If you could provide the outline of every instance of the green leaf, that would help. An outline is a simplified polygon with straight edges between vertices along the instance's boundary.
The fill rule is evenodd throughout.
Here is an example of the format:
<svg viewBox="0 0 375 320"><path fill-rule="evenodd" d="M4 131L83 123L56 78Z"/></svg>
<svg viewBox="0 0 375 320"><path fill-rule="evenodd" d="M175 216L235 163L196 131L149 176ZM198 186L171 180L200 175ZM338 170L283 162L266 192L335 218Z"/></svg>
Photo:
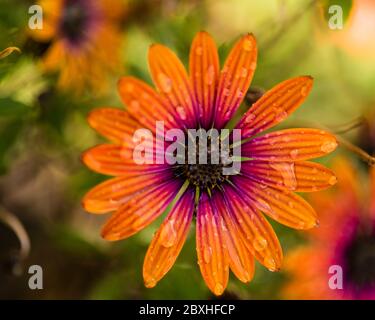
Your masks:
<svg viewBox="0 0 375 320"><path fill-rule="evenodd" d="M25 115L25 113L28 113L31 109L31 108L20 102L14 100L10 98L0 98L0 117L5 117L14 116Z"/></svg>

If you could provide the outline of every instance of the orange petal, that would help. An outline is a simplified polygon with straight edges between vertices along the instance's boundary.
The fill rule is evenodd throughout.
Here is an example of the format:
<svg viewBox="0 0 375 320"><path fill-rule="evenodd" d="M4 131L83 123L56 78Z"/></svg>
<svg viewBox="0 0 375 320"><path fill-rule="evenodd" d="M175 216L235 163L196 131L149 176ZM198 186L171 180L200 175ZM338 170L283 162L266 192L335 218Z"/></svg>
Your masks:
<svg viewBox="0 0 375 320"><path fill-rule="evenodd" d="M125 146L107 144L104 144L93 147L82 154L82 161L91 169L99 173L117 176L132 176L146 173L162 171L168 168L168 167L162 165L144 164L137 164L133 159L133 149Z"/></svg>
<svg viewBox="0 0 375 320"><path fill-rule="evenodd" d="M270 186L275 188L287 190L293 190L297 192L312 192L328 188L336 184L337 179L333 172L327 168L317 163L303 161L295 162L271 162L254 160L241 163L241 173L262 184Z"/></svg>
<svg viewBox="0 0 375 320"><path fill-rule="evenodd" d="M175 109L173 109L165 99L155 92L155 90L145 83L133 77L122 77L118 83L118 89L123 102L127 107L127 111L136 119L145 126L155 132L156 121L164 121L166 129L178 128L177 114Z"/></svg>
<svg viewBox="0 0 375 320"><path fill-rule="evenodd" d="M85 195L82 201L83 206L88 212L95 213L106 213L115 210L128 201L131 196L138 192L142 191L165 181L171 178L171 173L168 171L151 174L145 174L133 176L123 176L110 179L96 186Z"/></svg>
<svg viewBox="0 0 375 320"><path fill-rule="evenodd" d="M169 49L161 45L156 45L150 46L149 55L149 61L150 71L154 82L158 89L167 99L170 104L175 110L180 121L186 124L188 128L196 128L196 121L195 104L193 92L187 73L183 65L176 55Z"/></svg>
<svg viewBox="0 0 375 320"><path fill-rule="evenodd" d="M232 116L243 100L249 87L255 71L257 59L257 51L256 40L252 34L247 34L238 41L233 48L227 58L221 73L217 93L218 91L216 102L215 126L221 128Z"/></svg>
<svg viewBox="0 0 375 320"><path fill-rule="evenodd" d="M258 261L271 271L276 271L280 269L283 258L282 250L278 239L272 227L264 217L253 205L251 199L244 197L243 191L229 187L225 189L225 198L229 208L230 208L230 219L236 224L238 231L243 239L245 244Z"/></svg>
<svg viewBox="0 0 375 320"><path fill-rule="evenodd" d="M224 238L222 233L221 220L220 216L214 213L211 202L205 194L203 194L200 200L197 213L196 232L196 239L198 262L202 275L209 289L216 295L221 295L227 286L229 274L228 260L224 250Z"/></svg>
<svg viewBox="0 0 375 320"><path fill-rule="evenodd" d="M151 223L166 210L167 207L176 195L181 185L176 182L166 182L168 183L161 184L153 188L150 188L137 194L121 206L111 217L104 226L102 230L102 237L107 240L114 241L129 237L141 230Z"/></svg>
<svg viewBox="0 0 375 320"><path fill-rule="evenodd" d="M313 80L310 76L302 76L284 81L265 93L245 114L236 127L242 130L242 134L243 138L249 137L257 134L279 123L284 120L295 110L302 104L308 95L312 88Z"/></svg>
<svg viewBox="0 0 375 320"><path fill-rule="evenodd" d="M327 154L335 150L338 144L336 138L331 134L321 130L304 128L302 129L290 129L273 132L252 140L246 143L242 146L242 156L251 158L256 160L279 161L283 162L288 161L300 161L319 157Z"/></svg>
<svg viewBox="0 0 375 320"><path fill-rule="evenodd" d="M273 219L284 225L288 226L295 229L310 229L318 225L318 220L315 210L302 198L292 192L287 192L263 185L259 183L246 178L238 177L235 182L242 191L245 192L255 206L260 210L265 213Z"/></svg>
<svg viewBox="0 0 375 320"><path fill-rule="evenodd" d="M132 146L132 140L134 132L142 126L137 121L132 118L128 112L119 109L113 108L99 108L99 109L92 110L88 116L88 121L91 126L102 135L112 141L121 144L126 143Z"/></svg>
<svg viewBox="0 0 375 320"><path fill-rule="evenodd" d="M245 283L250 282L253 278L255 269L254 258L249 249L245 245L240 233L236 225L233 221L226 205L222 199L222 195L218 193L213 197L214 205L217 208L222 221L221 227L227 254L228 256L230 268L239 280Z"/></svg>
<svg viewBox="0 0 375 320"><path fill-rule="evenodd" d="M182 197L173 208L155 235L149 247L144 261L143 270L143 276L146 287L154 287L159 280L169 271L175 262L182 248L189 231L194 211L194 193L189 191L182 196Z"/></svg>
<svg viewBox="0 0 375 320"><path fill-rule="evenodd" d="M199 119L200 125L204 128L210 127L214 110L214 105L215 101L217 84L219 77L219 58L215 42L207 32L198 32L192 43L190 51L190 78L194 91L198 107Z"/></svg>

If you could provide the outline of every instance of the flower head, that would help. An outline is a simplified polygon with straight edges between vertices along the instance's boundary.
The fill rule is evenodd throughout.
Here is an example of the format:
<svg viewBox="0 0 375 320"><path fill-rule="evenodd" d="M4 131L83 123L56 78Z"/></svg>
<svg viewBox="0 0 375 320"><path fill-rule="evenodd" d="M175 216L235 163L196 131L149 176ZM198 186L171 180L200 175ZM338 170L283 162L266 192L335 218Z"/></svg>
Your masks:
<svg viewBox="0 0 375 320"><path fill-rule="evenodd" d="M155 121L162 120L166 129L223 129L239 107L249 87L256 67L257 49L255 38L250 34L241 37L230 52L220 73L219 59L215 43L207 32L199 32L193 41L190 52L189 75L175 53L161 45L152 45L149 51L149 61L150 71L157 90L134 77L124 77L119 81L118 90L127 110L105 108L93 110L88 119L91 126L113 142L92 148L83 155L83 162L95 172L117 176L93 188L83 199L83 205L88 212L97 213L115 212L103 228L102 235L106 240L120 240L137 233L167 210L167 216L154 237L145 257L143 275L147 287L153 287L165 275L175 262L186 238L192 221L196 220L196 243L199 267L206 284L215 295L222 294L228 283L229 267L242 282L250 282L254 273L254 257L269 270L275 271L280 268L282 261L282 250L278 239L264 214L281 223L297 229L308 229L317 225L317 216L311 206L294 192L308 192L320 190L335 184L336 178L331 171L320 165L306 160L324 155L334 150L337 145L335 138L324 131L312 129L294 129L278 131L258 136L263 131L281 122L305 100L312 86L312 77L298 77L279 84L260 98L241 119L234 129L240 130L240 139L243 140L241 157L232 158L232 163L241 162L241 170L235 174L225 174L223 169L228 167L228 162L191 163L187 161L175 164L135 164L133 158L135 147L131 136L139 128L147 128L155 132ZM188 137L180 142L183 150L187 150L192 139ZM170 145L156 147L154 158ZM229 154L234 152L235 142L231 136ZM198 149L197 157L202 156ZM210 144L215 144L211 137ZM186 151L188 159L190 152Z"/></svg>
<svg viewBox="0 0 375 320"><path fill-rule="evenodd" d="M63 89L73 89L79 93L85 88L93 90L103 90L106 77L117 69L119 65L120 35L118 29L119 20L124 9L119 0L40 0L39 3L43 10L43 28L32 30L31 35L35 40L52 42L43 59L43 65L46 71L60 71L59 86Z"/></svg>
<svg viewBox="0 0 375 320"><path fill-rule="evenodd" d="M371 197L369 197L365 189L358 183L359 177L352 165L341 158L335 165L336 172L340 177L340 182L333 192L320 197L313 198L313 202L320 211L321 227L311 232L310 243L291 252L286 258L286 270L290 272L292 280L286 286L284 290L285 297L295 299L375 299L375 211L374 194L375 170L371 174ZM364 200L368 198L372 199L369 207Z"/></svg>

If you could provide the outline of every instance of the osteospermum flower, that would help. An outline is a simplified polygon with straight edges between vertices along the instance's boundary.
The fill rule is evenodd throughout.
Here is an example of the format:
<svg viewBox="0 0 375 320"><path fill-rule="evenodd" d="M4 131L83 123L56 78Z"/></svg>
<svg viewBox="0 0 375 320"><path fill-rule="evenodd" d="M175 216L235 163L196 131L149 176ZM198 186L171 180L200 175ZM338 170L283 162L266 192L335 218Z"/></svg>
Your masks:
<svg viewBox="0 0 375 320"><path fill-rule="evenodd" d="M85 88L97 91L105 90L106 78L119 67L119 55L121 47L121 38L118 28L119 21L124 10L121 0L40 0L39 4L43 10L43 28L31 30L31 35L34 39L44 42L52 42L43 59L43 66L46 71L60 71L58 85L63 89L72 89L79 93Z"/></svg>
<svg viewBox="0 0 375 320"><path fill-rule="evenodd" d="M333 193L311 199L319 210L321 222L320 227L310 234L310 240L309 244L294 250L286 257L285 269L289 271L291 280L284 289L284 297L296 299L375 299L375 205L374 201L375 189L375 172L372 168L370 178L371 190L362 186L368 183L359 184L361 180L352 165L342 159L335 164L336 171L340 178L340 182Z"/></svg>
<svg viewBox="0 0 375 320"><path fill-rule="evenodd" d="M294 192L308 192L323 189L335 184L336 178L332 172L321 165L304 160L324 155L334 150L337 145L335 138L324 131L312 129L294 129L278 131L253 138L267 129L281 122L304 101L312 87L312 78L306 76L290 79L276 86L260 98L242 118L236 126L243 140L242 155L241 172L236 175L224 175L222 169L227 164L158 164L136 165L132 157L133 144L132 135L137 128L147 128L155 132L155 121L163 120L167 129L224 128L240 105L253 77L257 59L256 41L252 34L245 35L234 45L221 71L216 46L212 38L204 31L196 35L190 50L190 76L174 52L161 45L152 45L148 56L151 75L157 90L134 77L124 77L119 81L118 90L127 110L104 108L94 110L88 117L90 125L113 143L95 146L83 155L83 162L96 172L117 176L97 186L84 196L83 205L87 211L94 213L115 212L104 226L101 236L110 241L124 239L136 233L148 225L169 208L166 218L155 235L145 257L143 269L144 282L147 287L153 287L172 267L185 241L192 221L196 220L196 243L199 267L207 286L216 295L222 294L227 285L229 267L242 282L250 282L254 273L254 257L269 270L275 271L280 268L282 261L282 250L278 239L264 214L281 223L297 229L308 229L317 225L317 217L311 206Z"/></svg>

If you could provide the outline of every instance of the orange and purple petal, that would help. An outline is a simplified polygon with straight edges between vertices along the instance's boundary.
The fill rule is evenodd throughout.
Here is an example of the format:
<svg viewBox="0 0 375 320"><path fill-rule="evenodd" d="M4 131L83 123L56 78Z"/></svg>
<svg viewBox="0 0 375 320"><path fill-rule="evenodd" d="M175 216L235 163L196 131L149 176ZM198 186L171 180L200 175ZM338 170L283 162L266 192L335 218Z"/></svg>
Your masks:
<svg viewBox="0 0 375 320"><path fill-rule="evenodd" d="M276 125L284 120L303 103L311 90L313 83L313 79L307 75L287 80L277 85L273 88L265 93L258 101L254 103L248 112L247 111L235 128L242 129L242 137L245 138L255 135L263 131Z"/></svg>
<svg viewBox="0 0 375 320"><path fill-rule="evenodd" d="M190 78L197 103L199 119L199 124L204 128L209 128L211 124L214 111L217 86L219 77L219 67L220 69L218 53L215 42L207 32L199 32L195 37L192 43L190 51Z"/></svg>
<svg viewBox="0 0 375 320"><path fill-rule="evenodd" d="M153 288L162 277L171 269L177 258L182 248L188 234L193 217L194 207L194 191L188 190L178 201L172 209L154 236L146 254L143 266L143 276L146 287Z"/></svg>
<svg viewBox="0 0 375 320"><path fill-rule="evenodd" d="M164 183L169 183L173 178L171 171L163 171L165 172L151 173L146 173L139 175L121 176L107 180L99 184L89 191L84 197L82 203L84 208L91 213L105 213L116 210L122 205L134 197L134 195L143 192L149 191L149 189L154 190L157 185ZM161 191L167 188L166 187L160 187Z"/></svg>
<svg viewBox="0 0 375 320"><path fill-rule="evenodd" d="M273 132L251 140L243 144L241 150L242 156L256 160L282 162L307 160L325 155L335 150L338 144L336 139L331 133L316 129L305 128L301 129L287 129Z"/></svg>
<svg viewBox="0 0 375 320"><path fill-rule="evenodd" d="M246 161L241 163L241 173L246 176L259 183L264 185L283 190L291 190L297 192L313 192L325 189L331 187L337 182L337 178L331 170L317 163L304 161L292 162L285 162L263 161L253 160L251 161Z"/></svg>
<svg viewBox="0 0 375 320"><path fill-rule="evenodd" d="M167 181L167 182L156 184L156 186L144 190L134 195L119 207L117 210L105 224L102 230L102 237L107 240L111 241L115 241L127 238L133 235L143 229L150 224L163 213L174 198L181 187L180 183L176 181Z"/></svg>
<svg viewBox="0 0 375 320"><path fill-rule="evenodd" d="M226 187L224 193L226 202L229 209L226 218L235 224L239 233L243 239L246 246L257 260L263 265L271 271L276 271L280 269L283 258L282 250L278 239L272 227L259 210L254 206L252 201L245 195L241 188Z"/></svg>
<svg viewBox="0 0 375 320"><path fill-rule="evenodd" d="M234 183L248 198L253 205L276 221L282 224L295 229L310 229L318 225L318 219L315 211L307 201L293 192L288 192L284 190L280 190L254 181L245 177L236 177Z"/></svg>
<svg viewBox="0 0 375 320"><path fill-rule="evenodd" d="M229 274L229 262L223 246L225 240L224 238L222 224L222 219L206 194L202 194L197 210L196 229L196 242L198 259L198 263L203 277L210 290L216 295L221 295L227 286Z"/></svg>
<svg viewBox="0 0 375 320"><path fill-rule="evenodd" d="M177 119L185 124L186 128L195 128L197 124L197 112L195 99L188 75L185 68L177 56L168 48L161 45L155 44L150 47L148 59L149 59L149 66L153 81L160 93L174 109L177 115Z"/></svg>
<svg viewBox="0 0 375 320"><path fill-rule="evenodd" d="M222 128L231 118L242 102L250 85L256 67L257 59L257 47L255 37L251 34L247 34L240 39L235 45L228 56L221 72L217 92L216 107L215 105L214 126L217 128Z"/></svg>

